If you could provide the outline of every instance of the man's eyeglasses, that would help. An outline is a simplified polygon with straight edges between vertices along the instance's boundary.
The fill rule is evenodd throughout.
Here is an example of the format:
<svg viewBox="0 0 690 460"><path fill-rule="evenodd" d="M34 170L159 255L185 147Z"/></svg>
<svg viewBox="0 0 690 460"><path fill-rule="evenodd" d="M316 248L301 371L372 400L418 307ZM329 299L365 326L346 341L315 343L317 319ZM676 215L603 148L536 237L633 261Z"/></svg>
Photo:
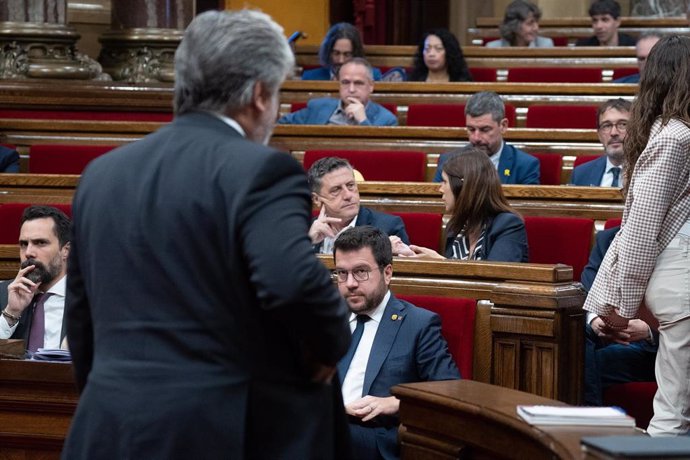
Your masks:
<svg viewBox="0 0 690 460"><path fill-rule="evenodd" d="M614 124L610 123L604 123L599 126L598 131L603 133L607 133L607 134L611 132L614 125L619 132L624 132L627 130L627 126L628 122L626 121L618 121L618 122Z"/></svg>
<svg viewBox="0 0 690 460"><path fill-rule="evenodd" d="M332 275L333 279L339 283L343 283L347 282L350 272L356 281L361 282L367 281L372 270L368 268L357 268L351 271L341 269L337 269L333 270Z"/></svg>

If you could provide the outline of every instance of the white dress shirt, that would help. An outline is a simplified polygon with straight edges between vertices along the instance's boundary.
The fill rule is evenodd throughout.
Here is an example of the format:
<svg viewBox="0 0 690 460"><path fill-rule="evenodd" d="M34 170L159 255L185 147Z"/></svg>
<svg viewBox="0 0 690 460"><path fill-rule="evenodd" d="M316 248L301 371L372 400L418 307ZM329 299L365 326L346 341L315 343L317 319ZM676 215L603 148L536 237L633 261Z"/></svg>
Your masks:
<svg viewBox="0 0 690 460"><path fill-rule="evenodd" d="M53 294L44 303L45 320L44 348L60 348L60 342L62 330L65 299L66 283L66 276L64 276L46 292ZM0 319L0 339L6 339L12 336L18 325L16 322L13 327L8 325L7 318Z"/></svg>
<svg viewBox="0 0 690 460"><path fill-rule="evenodd" d="M239 123L238 123L233 119L219 113L215 112L207 112L218 118L225 123L231 127L244 137L247 137L245 132Z"/></svg>
<svg viewBox="0 0 690 460"><path fill-rule="evenodd" d="M500 147L499 147L498 151L494 153L489 157L493 164L496 169L498 170L498 166L500 161L501 153L504 147L504 141L501 141Z"/></svg>
<svg viewBox="0 0 690 460"><path fill-rule="evenodd" d="M322 243L321 248L319 254L333 254L334 243L337 238L341 233L350 228L354 228L358 217L357 214L347 226L342 229L333 237L325 237Z"/></svg>
<svg viewBox="0 0 690 460"><path fill-rule="evenodd" d="M346 405L355 401L363 397L363 386L366 369L374 340L386 306L392 294L388 291L381 302L371 314L369 315L371 319L364 324L364 330L347 372L343 380L342 388L343 400ZM350 319L350 328L353 333L357 323L357 315L352 313Z"/></svg>

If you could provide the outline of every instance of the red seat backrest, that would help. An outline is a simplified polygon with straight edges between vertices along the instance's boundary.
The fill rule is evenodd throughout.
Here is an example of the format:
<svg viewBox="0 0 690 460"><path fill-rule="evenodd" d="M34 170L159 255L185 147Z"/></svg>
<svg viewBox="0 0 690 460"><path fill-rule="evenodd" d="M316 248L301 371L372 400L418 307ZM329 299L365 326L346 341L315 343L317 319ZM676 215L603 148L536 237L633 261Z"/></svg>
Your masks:
<svg viewBox="0 0 690 460"><path fill-rule="evenodd" d="M102 155L118 146L78 145L58 145L40 144L31 146L29 157L29 172L36 174L81 174L89 162L101 155Z"/></svg>
<svg viewBox="0 0 690 460"><path fill-rule="evenodd" d="M307 150L304 155L303 163L305 170L309 169L314 162L325 157L338 157L346 159L362 174L365 180L376 181L423 182L426 178L426 153L416 151L381 151L359 150Z"/></svg>
<svg viewBox="0 0 690 460"><path fill-rule="evenodd" d="M107 111L67 110L62 111L54 110L33 110L11 109L0 109L0 118L23 119L48 119L71 120L123 121L165 122L170 122L173 118L173 111L165 112L124 111Z"/></svg>
<svg viewBox="0 0 690 460"><path fill-rule="evenodd" d="M602 83L602 69L597 68L559 67L521 67L517 68L510 68L508 71L507 82L530 82L537 83L541 82L582 83Z"/></svg>
<svg viewBox="0 0 690 460"><path fill-rule="evenodd" d="M442 214L426 213L418 213L392 212L391 214L401 217L405 225L406 231L412 244L433 249L438 251L441 245L442 223Z"/></svg>
<svg viewBox="0 0 690 460"><path fill-rule="evenodd" d="M636 67L632 67L628 68L619 68L613 69L612 81L626 76L631 75L638 73L639 73L639 69Z"/></svg>
<svg viewBox="0 0 690 460"><path fill-rule="evenodd" d="M588 261L594 230L594 223L592 219L566 217L549 217L528 216L524 217L528 240L529 250L529 263L556 264L565 264L573 267L573 279L579 282L581 273Z"/></svg>
<svg viewBox="0 0 690 460"><path fill-rule="evenodd" d="M540 185L560 185L561 183L562 165L563 163L561 155L550 153L530 153L540 161Z"/></svg>
<svg viewBox="0 0 690 460"><path fill-rule="evenodd" d="M0 205L0 244L18 244L22 215L26 207L32 206L28 203L5 203ZM52 206L57 208L64 212L67 216L71 217L71 204L50 204L46 206Z"/></svg>
<svg viewBox="0 0 690 460"><path fill-rule="evenodd" d="M448 344L449 351L461 373L463 379L473 379L473 348L474 326L476 310L476 299L415 295L395 295L400 299L407 301L419 307L424 308L438 314L441 318L441 331Z"/></svg>
<svg viewBox="0 0 690 460"><path fill-rule="evenodd" d="M611 218L606 220L604 225L604 229L609 229L614 227L619 226L622 224L622 218Z"/></svg>
<svg viewBox="0 0 690 460"><path fill-rule="evenodd" d="M573 168L585 163L596 160L601 156L599 155L580 155L576 156L573 164Z"/></svg>
<svg viewBox="0 0 690 460"><path fill-rule="evenodd" d="M427 126L450 127L466 127L465 108L465 104L411 104L408 106L407 121L407 126ZM508 124L511 128L515 126L516 110L514 106L509 104L505 104L505 115L508 120Z"/></svg>
<svg viewBox="0 0 690 460"><path fill-rule="evenodd" d="M598 106L580 105L531 105L528 110L526 118L526 128L548 128L571 129L596 129L596 117Z"/></svg>
<svg viewBox="0 0 690 460"><path fill-rule="evenodd" d="M470 68L470 73L472 77L475 82L497 82L497 69L493 68L487 68L481 67L479 68Z"/></svg>

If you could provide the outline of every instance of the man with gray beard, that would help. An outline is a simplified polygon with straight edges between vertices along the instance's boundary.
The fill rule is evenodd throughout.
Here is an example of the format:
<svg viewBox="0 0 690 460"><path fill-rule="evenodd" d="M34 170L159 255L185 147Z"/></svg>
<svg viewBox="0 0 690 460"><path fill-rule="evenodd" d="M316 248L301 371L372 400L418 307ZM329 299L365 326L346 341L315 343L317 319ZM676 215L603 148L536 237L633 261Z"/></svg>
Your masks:
<svg viewBox="0 0 690 460"><path fill-rule="evenodd" d="M29 351L34 352L39 348L58 348L65 335L63 316L65 299L66 269L66 262L70 249L70 234L71 222L63 212L53 207L43 206L30 206L22 214L19 242L21 266L14 280L0 282L0 308L3 308L0 323L0 338L24 339Z"/></svg>

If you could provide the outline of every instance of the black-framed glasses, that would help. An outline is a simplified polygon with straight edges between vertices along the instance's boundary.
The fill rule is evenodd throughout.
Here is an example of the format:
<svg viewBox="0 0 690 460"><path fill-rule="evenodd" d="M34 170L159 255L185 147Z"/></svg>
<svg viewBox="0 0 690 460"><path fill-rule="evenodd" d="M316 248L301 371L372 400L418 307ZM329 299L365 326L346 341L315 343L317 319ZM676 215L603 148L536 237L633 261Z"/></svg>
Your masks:
<svg viewBox="0 0 690 460"><path fill-rule="evenodd" d="M341 269L336 269L332 271L332 275L333 279L339 283L345 283L348 279L351 272L354 279L359 282L363 282L368 280L372 269L368 268L356 268L352 271Z"/></svg>
<svg viewBox="0 0 690 460"><path fill-rule="evenodd" d="M618 121L618 122L614 124L608 122L604 123L599 126L598 131L609 134L611 132L613 127L615 126L618 131L621 132L625 132L627 129L628 122L626 121Z"/></svg>

